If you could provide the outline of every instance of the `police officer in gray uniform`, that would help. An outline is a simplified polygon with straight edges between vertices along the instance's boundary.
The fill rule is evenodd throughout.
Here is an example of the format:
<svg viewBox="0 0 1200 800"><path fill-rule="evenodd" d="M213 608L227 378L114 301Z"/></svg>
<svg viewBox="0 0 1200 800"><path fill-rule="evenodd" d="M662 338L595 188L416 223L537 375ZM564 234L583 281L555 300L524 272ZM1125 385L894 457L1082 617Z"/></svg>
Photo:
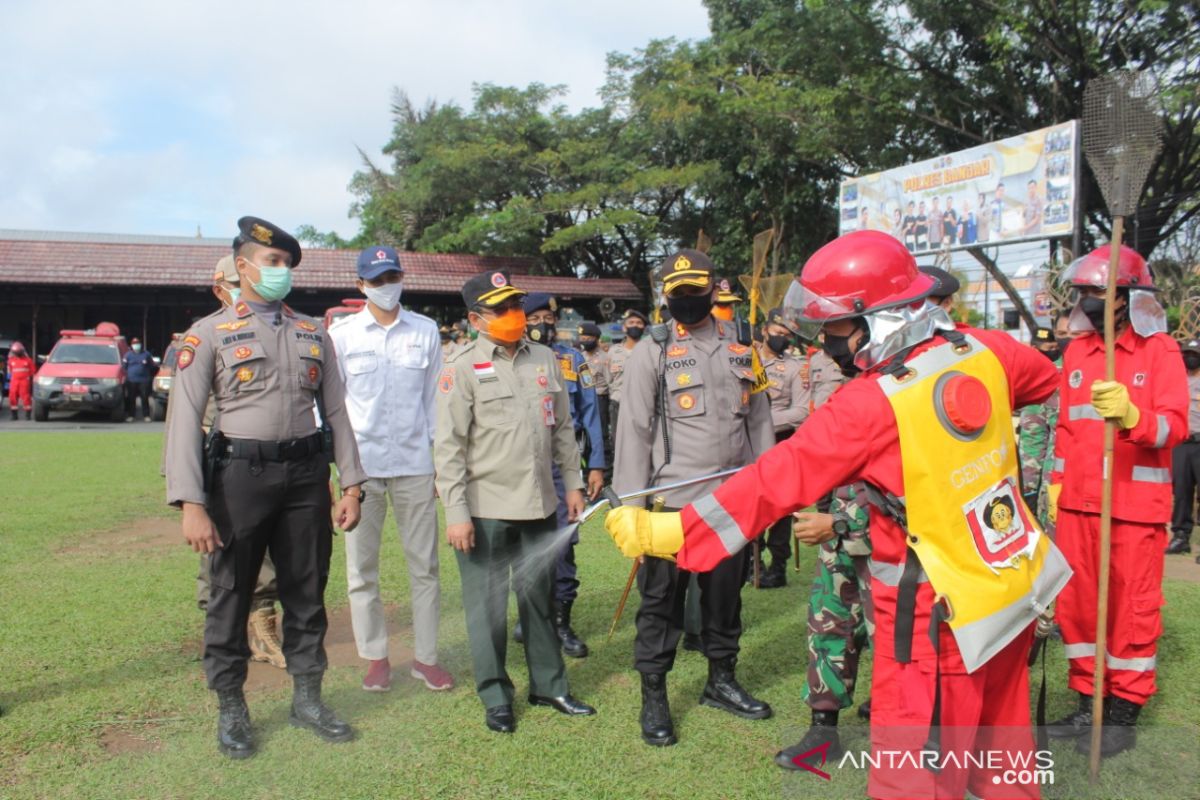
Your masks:
<svg viewBox="0 0 1200 800"><path fill-rule="evenodd" d="M255 748L243 690L249 655L246 627L254 586L265 552L272 554L283 611L283 652L295 685L290 720L329 741L347 741L354 731L321 702L321 680L327 665L324 642L327 625L323 596L328 577L332 541L329 454L315 421L314 404L330 430L343 493L332 513L338 526L349 531L358 523L364 474L344 404L344 390L331 341L317 320L298 314L281 302L291 288L291 272L301 261L300 245L292 236L265 220L243 216L232 246L242 291L238 302L201 320L184 336L178 353L166 454L167 502L183 509L183 534L195 551L212 554L212 590L206 613L204 664L208 685L219 697L218 742L220 751L234 759L252 756ZM218 411L213 436L206 443L212 459L202 457L201 421L211 391Z"/></svg>
<svg viewBox="0 0 1200 800"><path fill-rule="evenodd" d="M754 377L749 343L739 343L734 325L711 317L715 267L704 253L684 249L667 259L663 267L664 290L673 320L665 334L638 343L626 365L617 434L613 485L618 494L747 465L776 443L767 393L753 393ZM636 619L635 668L641 674L643 699L641 722L643 741L653 746L673 745L676 739L667 701L665 674L672 668L682 629L690 574L679 571L672 560L646 558L637 576L642 600ZM709 661L709 678L699 702L752 720L770 717L771 708L745 691L736 680L735 669L741 631L740 592L745 561L736 557L699 576L702 648ZM717 488L714 481L666 494L665 509L677 509Z"/></svg>

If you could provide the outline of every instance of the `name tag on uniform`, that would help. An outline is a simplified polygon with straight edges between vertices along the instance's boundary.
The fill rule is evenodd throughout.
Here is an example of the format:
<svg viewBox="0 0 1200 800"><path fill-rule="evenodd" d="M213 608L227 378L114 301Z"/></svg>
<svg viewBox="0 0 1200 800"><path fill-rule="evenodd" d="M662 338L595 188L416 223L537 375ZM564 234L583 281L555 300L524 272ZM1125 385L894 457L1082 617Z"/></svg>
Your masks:
<svg viewBox="0 0 1200 800"><path fill-rule="evenodd" d="M553 427L556 423L554 408L554 400L552 395L547 395L542 398L542 413L544 425L548 427Z"/></svg>

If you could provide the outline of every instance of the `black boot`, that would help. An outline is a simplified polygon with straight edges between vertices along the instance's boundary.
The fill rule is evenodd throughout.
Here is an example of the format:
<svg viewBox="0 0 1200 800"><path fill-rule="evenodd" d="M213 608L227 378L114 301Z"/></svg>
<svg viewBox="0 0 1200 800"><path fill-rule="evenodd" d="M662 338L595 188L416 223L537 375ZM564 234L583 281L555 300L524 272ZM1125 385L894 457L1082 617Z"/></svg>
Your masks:
<svg viewBox="0 0 1200 800"><path fill-rule="evenodd" d="M781 588L786 586L787 582L786 573L786 567L782 564L773 563L760 575L760 589L766 589Z"/></svg>
<svg viewBox="0 0 1200 800"><path fill-rule="evenodd" d="M703 652L703 642L700 634L689 633L685 633L683 637L683 648L688 651Z"/></svg>
<svg viewBox="0 0 1200 800"><path fill-rule="evenodd" d="M1100 753L1102 757L1107 758L1132 749L1136 746L1136 723L1142 707L1137 704L1118 697L1105 698L1105 708L1100 743ZM1084 755L1090 755L1091 735L1076 740L1076 751Z"/></svg>
<svg viewBox="0 0 1200 800"><path fill-rule="evenodd" d="M253 756L255 751L247 705L242 689L217 690L219 710L217 738L220 752L230 758L243 759Z"/></svg>
<svg viewBox="0 0 1200 800"><path fill-rule="evenodd" d="M513 641L519 644L524 644L524 635L519 619L513 629L512 635Z"/></svg>
<svg viewBox="0 0 1200 800"><path fill-rule="evenodd" d="M736 657L730 656L724 659L709 659L709 677L700 700L701 704L727 711L738 716L749 719L765 719L771 717L772 711L768 704L755 698L743 689L737 681L735 675Z"/></svg>
<svg viewBox="0 0 1200 800"><path fill-rule="evenodd" d="M331 742L344 742L353 738L353 729L346 723L337 718L333 711L321 702L321 691L322 673L294 676L294 693L290 719L292 725L309 729L325 740Z"/></svg>
<svg viewBox="0 0 1200 800"><path fill-rule="evenodd" d="M561 601L556 604L556 609L554 621L557 634L561 642L563 653L570 657L577 658L585 658L589 652L587 645L576 635L571 626L571 617L572 601Z"/></svg>
<svg viewBox="0 0 1200 800"><path fill-rule="evenodd" d="M819 768L841 757L843 752L837 727L838 723L838 711L817 711L813 710L812 715L812 725L801 740L795 744L778 752L774 759L776 764L784 769L797 770L803 769L796 761L797 757L807 754L803 761L813 767ZM820 751L810 752L828 743L828 748L824 750L824 760Z"/></svg>
<svg viewBox="0 0 1200 800"><path fill-rule="evenodd" d="M665 675L660 673L641 673L642 699L642 706L640 718L642 737L645 743L652 746L662 747L674 745L677 741L672 723L667 692Z"/></svg>
<svg viewBox="0 0 1200 800"><path fill-rule="evenodd" d="M1046 729L1049 737L1059 739L1072 738L1090 733L1092 722L1092 697L1080 693L1078 706L1076 710L1055 721L1048 723Z"/></svg>
<svg viewBox="0 0 1200 800"><path fill-rule="evenodd" d="M1176 532L1164 552L1169 555L1178 554L1191 554L1190 536L1186 533Z"/></svg>

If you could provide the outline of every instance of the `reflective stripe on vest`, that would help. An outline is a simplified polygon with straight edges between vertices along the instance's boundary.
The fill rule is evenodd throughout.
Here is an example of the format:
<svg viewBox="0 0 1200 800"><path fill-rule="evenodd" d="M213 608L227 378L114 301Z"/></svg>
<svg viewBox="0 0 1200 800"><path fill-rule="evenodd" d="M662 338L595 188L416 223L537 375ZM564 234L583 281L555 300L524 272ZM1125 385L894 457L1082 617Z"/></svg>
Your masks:
<svg viewBox="0 0 1200 800"><path fill-rule="evenodd" d="M1160 484L1172 484L1170 469L1144 466L1134 466L1132 470L1132 480L1135 481Z"/></svg>
<svg viewBox="0 0 1200 800"><path fill-rule="evenodd" d="M1070 421L1088 420L1104 422L1104 419L1089 402L1088 404L1070 406L1068 412L1068 417Z"/></svg>
<svg viewBox="0 0 1200 800"><path fill-rule="evenodd" d="M1053 461L1053 467L1054 471L1061 472L1065 471L1065 460L1060 457L1055 457Z"/></svg>
<svg viewBox="0 0 1200 800"><path fill-rule="evenodd" d="M1147 672L1156 670L1157 656L1131 658L1127 659L1115 657L1106 650L1105 659L1106 666L1111 669L1141 672ZM1065 645L1064 649L1067 659L1095 659L1096 647L1095 643L1077 643Z"/></svg>
<svg viewBox="0 0 1200 800"><path fill-rule="evenodd" d="M1166 444L1169 434L1169 425L1165 416L1160 414L1156 416L1156 434L1154 447L1159 448L1163 448Z"/></svg>
<svg viewBox="0 0 1200 800"><path fill-rule="evenodd" d="M1040 529L1020 495L1018 454L1012 426L1008 377L996 356L974 337L967 335L962 345L941 344L904 363L908 374L879 376L878 381L892 407L899 434L910 548L915 552L935 592L947 599L952 615L948 621L968 672L974 672L1016 637L1048 606L1069 580L1072 573L1064 557ZM982 382L991 400L991 415L984 428L973 435L952 431L937 410L938 394L950 374L965 374Z"/></svg>
<svg viewBox="0 0 1200 800"><path fill-rule="evenodd" d="M694 503L693 508L697 514L717 535L726 551L731 555L740 551L749 541L743 534L737 522L719 502L713 494L709 494Z"/></svg>
<svg viewBox="0 0 1200 800"><path fill-rule="evenodd" d="M893 564L870 559L868 563L870 573L873 578L890 587L895 587L899 585L904 568L903 564ZM918 576L918 583L928 583L928 578L923 569Z"/></svg>

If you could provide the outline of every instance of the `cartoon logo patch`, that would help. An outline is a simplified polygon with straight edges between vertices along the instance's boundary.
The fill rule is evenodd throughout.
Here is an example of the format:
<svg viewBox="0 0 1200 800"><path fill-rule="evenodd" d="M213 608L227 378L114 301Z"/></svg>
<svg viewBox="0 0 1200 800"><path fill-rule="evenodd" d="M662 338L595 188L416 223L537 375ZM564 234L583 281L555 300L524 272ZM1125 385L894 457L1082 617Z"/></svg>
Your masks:
<svg viewBox="0 0 1200 800"><path fill-rule="evenodd" d="M963 508L977 552L986 565L994 571L1004 567L1017 566L1019 556L1036 543L1037 529L1030 519L1026 506L1021 502L1011 478L1005 478L993 488L966 504Z"/></svg>
<svg viewBox="0 0 1200 800"><path fill-rule="evenodd" d="M454 369L451 367L446 367L443 371L439 379L439 391L444 394L449 394L452 390L454 386Z"/></svg>
<svg viewBox="0 0 1200 800"><path fill-rule="evenodd" d="M678 401L677 401L680 408L684 410L691 410L695 405L695 398L690 394L686 393L679 396Z"/></svg>
<svg viewBox="0 0 1200 800"><path fill-rule="evenodd" d="M1082 382L1082 370L1077 369L1072 371L1069 377L1069 386L1072 388L1079 388Z"/></svg>
<svg viewBox="0 0 1200 800"><path fill-rule="evenodd" d="M1136 387L1140 387L1145 385L1146 377L1146 373L1140 372L1134 374L1133 378L1132 385Z"/></svg>
<svg viewBox="0 0 1200 800"><path fill-rule="evenodd" d="M240 360L248 358L253 354L252 348L245 346L240 346L235 349L234 354L235 357Z"/></svg>
<svg viewBox="0 0 1200 800"><path fill-rule="evenodd" d="M317 330L317 325L311 322L305 320L301 320L296 323L296 327L304 331L313 332Z"/></svg>
<svg viewBox="0 0 1200 800"><path fill-rule="evenodd" d="M254 378L254 371L247 367L242 367L237 370L236 376L239 382L246 383Z"/></svg>
<svg viewBox="0 0 1200 800"><path fill-rule="evenodd" d="M177 365L180 370L185 369L194 361L194 350L190 347L182 347L177 357Z"/></svg>
<svg viewBox="0 0 1200 800"><path fill-rule="evenodd" d="M503 274L498 272L492 274L491 281L492 285L496 288L501 288L507 285L507 280Z"/></svg>
<svg viewBox="0 0 1200 800"><path fill-rule="evenodd" d="M688 353L688 348L681 345L674 345L669 347L666 354L670 358L676 358L684 356Z"/></svg>

